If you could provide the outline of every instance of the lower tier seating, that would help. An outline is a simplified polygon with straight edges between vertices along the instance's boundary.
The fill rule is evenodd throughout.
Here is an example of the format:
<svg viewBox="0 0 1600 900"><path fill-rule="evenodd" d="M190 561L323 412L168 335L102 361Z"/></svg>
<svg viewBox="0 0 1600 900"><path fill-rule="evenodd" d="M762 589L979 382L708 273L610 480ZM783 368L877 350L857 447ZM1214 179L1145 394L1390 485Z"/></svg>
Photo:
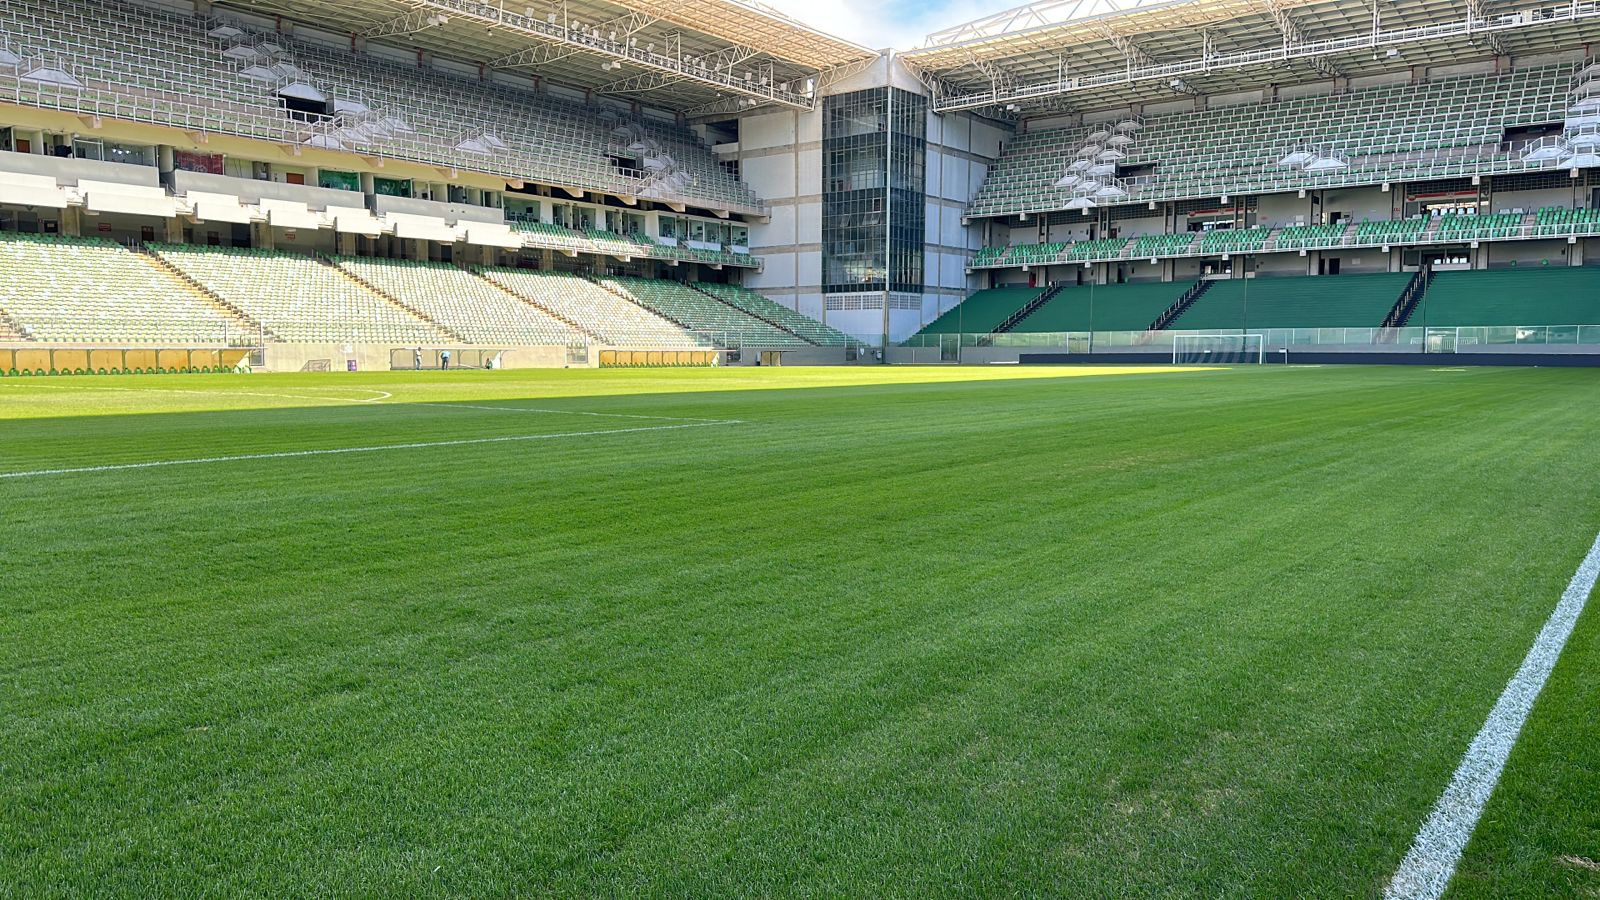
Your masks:
<svg viewBox="0 0 1600 900"><path fill-rule="evenodd" d="M457 339L361 285L335 267L311 257L280 252L213 247L162 244L153 246L156 252L172 266L257 321L283 341L305 343L386 343L417 344L453 341Z"/></svg>
<svg viewBox="0 0 1600 900"><path fill-rule="evenodd" d="M580 323L604 342L614 347L648 349L689 348L710 346L710 341L695 336L673 323L579 275L536 270L488 267L478 270L483 276L519 296L567 320Z"/></svg>
<svg viewBox="0 0 1600 900"><path fill-rule="evenodd" d="M844 333L738 285L704 282L700 282L696 287L740 309L777 324L810 342L822 346L843 346L851 342L850 337Z"/></svg>
<svg viewBox="0 0 1600 900"><path fill-rule="evenodd" d="M1437 273L1408 324L1412 326L1571 325L1600 324L1600 267L1514 268Z"/></svg>
<svg viewBox="0 0 1600 900"><path fill-rule="evenodd" d="M158 267L153 259L100 239L9 233L0 236L0 321L9 320L17 338L54 342L226 343L257 338L258 327L219 306L191 286Z"/></svg>
<svg viewBox="0 0 1600 900"><path fill-rule="evenodd" d="M1023 287L1002 287L979 291L937 318L922 329L921 334L984 333L992 331L1009 317L1040 295L1045 288Z"/></svg>
<svg viewBox="0 0 1600 900"><path fill-rule="evenodd" d="M723 346L800 347L811 346L808 342L795 335L686 285L675 281L622 277L608 277L599 279L603 286L693 331L709 335L714 343Z"/></svg>
<svg viewBox="0 0 1600 900"><path fill-rule="evenodd" d="M526 345L565 345L587 342L586 336L548 313L471 272L450 265L386 259L340 258L335 262L341 268L451 330L468 343Z"/></svg>
<svg viewBox="0 0 1600 900"><path fill-rule="evenodd" d="M1217 281L1169 327L1175 330L1371 327L1380 325L1412 278L1410 273L1382 273L1378 274L1240 279Z"/></svg>
<svg viewBox="0 0 1600 900"><path fill-rule="evenodd" d="M1013 331L1035 333L1105 331L1144 331L1191 286L1193 282L1154 282L1114 285L1087 285L1064 288L1051 300L1020 323Z"/></svg>

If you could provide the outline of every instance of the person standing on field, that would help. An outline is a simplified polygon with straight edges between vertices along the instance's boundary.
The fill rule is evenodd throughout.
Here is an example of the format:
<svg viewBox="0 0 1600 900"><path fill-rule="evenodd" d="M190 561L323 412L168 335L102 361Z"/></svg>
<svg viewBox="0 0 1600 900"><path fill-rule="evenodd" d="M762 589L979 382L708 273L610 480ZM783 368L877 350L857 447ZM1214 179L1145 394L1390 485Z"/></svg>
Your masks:
<svg viewBox="0 0 1600 900"><path fill-rule="evenodd" d="M441 357L441 370L448 370L450 362L451 354L449 350L443 350L440 355Z"/></svg>
<svg viewBox="0 0 1600 900"><path fill-rule="evenodd" d="M422 348L418 347L414 351L414 368L419 371L422 367Z"/></svg>

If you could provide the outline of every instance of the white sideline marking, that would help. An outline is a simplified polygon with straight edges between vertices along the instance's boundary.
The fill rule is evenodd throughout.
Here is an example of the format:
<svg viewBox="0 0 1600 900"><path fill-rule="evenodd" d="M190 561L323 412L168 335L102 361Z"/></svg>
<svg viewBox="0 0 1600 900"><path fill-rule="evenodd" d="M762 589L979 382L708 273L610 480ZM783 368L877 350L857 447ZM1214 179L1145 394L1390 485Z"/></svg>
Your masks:
<svg viewBox="0 0 1600 900"><path fill-rule="evenodd" d="M7 380L3 383L9 386L44 388L62 390L141 393L148 392L187 394L206 396L243 396L282 399L313 400L358 403L378 403L393 397L392 393L373 389L339 388L333 389L379 395L367 398L357 398L330 396L302 395L250 392L160 388L128 388L86 385L48 385ZM313 386L308 388L314 390L319 388Z"/></svg>
<svg viewBox="0 0 1600 900"><path fill-rule="evenodd" d="M335 455L530 441L684 429L722 425L743 424L734 420L710 421L572 432L448 440L399 444L273 452L197 458L162 460L119 464L0 473L0 479L17 479L230 462L295 458L328 455Z"/></svg>
<svg viewBox="0 0 1600 900"><path fill-rule="evenodd" d="M520 412L577 415L583 416L663 421L692 422L711 424L744 424L739 420L722 420L702 418L610 413L559 409L479 405L456 403L396 401L403 405L492 411L501 412Z"/></svg>
<svg viewBox="0 0 1600 900"><path fill-rule="evenodd" d="M1555 665L1600 575L1600 535L1595 541L1519 668L1507 685L1477 736L1473 739L1453 777L1384 892L1387 900L1436 900L1444 893L1533 705Z"/></svg>

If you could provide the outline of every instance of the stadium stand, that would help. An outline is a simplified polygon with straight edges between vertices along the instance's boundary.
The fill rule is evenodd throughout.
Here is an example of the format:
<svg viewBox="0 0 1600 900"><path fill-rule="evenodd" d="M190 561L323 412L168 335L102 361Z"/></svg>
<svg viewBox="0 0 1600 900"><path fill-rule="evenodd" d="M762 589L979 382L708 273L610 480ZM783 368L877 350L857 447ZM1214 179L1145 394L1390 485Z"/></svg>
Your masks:
<svg viewBox="0 0 1600 900"><path fill-rule="evenodd" d="M1600 209L1576 209L1557 207L1543 207L1536 214L1536 233L1541 235L1562 236L1573 234L1593 234L1600 230Z"/></svg>
<svg viewBox="0 0 1600 900"><path fill-rule="evenodd" d="M700 281L692 286L758 318L763 319L797 335L809 342L821 346L846 346L854 341L846 334L738 285Z"/></svg>
<svg viewBox="0 0 1600 900"><path fill-rule="evenodd" d="M582 323L584 330L596 335L601 342L615 347L670 348L693 348L713 345L707 337L697 335L601 286L578 275L535 270L487 267L478 270L480 274L502 287L564 320Z"/></svg>
<svg viewBox="0 0 1600 900"><path fill-rule="evenodd" d="M1270 231L1264 228L1249 228L1247 229L1220 229L1207 232L1202 236L1200 252L1204 254L1230 254L1254 252L1264 247Z"/></svg>
<svg viewBox="0 0 1600 900"><path fill-rule="evenodd" d="M1485 214L1483 215L1446 215L1441 218L1436 234L1440 240L1481 240L1512 236L1522 223L1522 216L1517 214Z"/></svg>
<svg viewBox="0 0 1600 900"><path fill-rule="evenodd" d="M1043 293L1044 288L1021 287L1004 287L979 291L950 309L923 328L918 334L975 333L986 333L991 331L1013 314Z"/></svg>
<svg viewBox="0 0 1600 900"><path fill-rule="evenodd" d="M1137 238L1130 254L1133 258L1149 258L1179 254L1191 251L1196 235L1190 231L1174 233L1146 235Z"/></svg>
<svg viewBox="0 0 1600 900"><path fill-rule="evenodd" d="M1348 231L1348 226L1343 222L1323 225L1307 226L1294 226L1283 228L1276 237L1275 248L1282 250L1320 248L1334 246L1342 242Z"/></svg>
<svg viewBox="0 0 1600 900"><path fill-rule="evenodd" d="M1408 273L1386 273L1378 274L1217 280L1169 326L1176 330L1369 327L1379 327L1413 277Z"/></svg>
<svg viewBox="0 0 1600 900"><path fill-rule="evenodd" d="M692 331L712 336L713 342L721 346L803 347L810 345L808 341L716 298L679 282L625 277L606 277L598 280L601 285Z"/></svg>
<svg viewBox="0 0 1600 900"><path fill-rule="evenodd" d="M14 101L48 109L113 114L119 118L264 139L286 144L369 153L455 167L466 157L480 171L580 188L685 201L704 207L759 212L760 205L747 186L725 172L695 134L675 125L630 117L612 107L598 108L370 56L355 60L349 53L279 34L264 35L231 21L227 38L216 37L219 22L111 0L10 0L0 8L0 27L11 44L69 60L81 88L62 93L58 85L27 79L18 68L0 69L0 82ZM331 102L335 115L310 121L294 118L277 97L290 87L292 95ZM611 161L618 156L639 161L637 170L622 171Z"/></svg>
<svg viewBox="0 0 1600 900"><path fill-rule="evenodd" d="M439 323L471 344L555 345L590 342L592 337L476 274L450 265L385 259L341 258L334 260L339 267L365 283Z"/></svg>
<svg viewBox="0 0 1600 900"><path fill-rule="evenodd" d="M307 256L281 252L155 243L151 248L167 263L205 289L245 313L284 341L310 343L366 342L412 344L460 341L459 337L401 307L364 286L338 268Z"/></svg>
<svg viewBox="0 0 1600 900"><path fill-rule="evenodd" d="M1554 65L1512 71L1502 75L1468 75L1412 84L1390 85L1262 103L1253 103L1144 118L1137 141L1127 146L1121 167L1156 166L1154 174L1128 179L1136 200L1143 201L1294 190L1302 187L1440 178L1485 171L1522 171L1529 167L1518 152L1500 146L1506 127L1564 120L1573 67ZM1074 195L1071 188L1055 186L1063 173L1063 154L1086 143L1099 124L1022 133L1006 148L973 203L968 215L987 216L1061 209ZM1321 147L1339 147L1343 157L1324 168L1309 168L1305 159L1279 164L1294 152L1315 153Z"/></svg>
<svg viewBox="0 0 1600 900"><path fill-rule="evenodd" d="M1153 282L1117 285L1069 286L1011 330L1015 332L1032 333L1104 331L1144 331L1192 285L1184 282Z"/></svg>
<svg viewBox="0 0 1600 900"><path fill-rule="evenodd" d="M151 259L100 239L8 233L0 235L0 315L7 319L16 337L47 342L226 343L257 340L259 327L237 313L211 301L202 293L160 269Z"/></svg>
<svg viewBox="0 0 1600 900"><path fill-rule="evenodd" d="M1418 308L1409 319L1409 326L1452 327L1503 325L1583 325L1600 323L1600 267L1566 267L1532 268L1518 267L1472 271L1449 271L1436 273Z"/></svg>
<svg viewBox="0 0 1600 900"><path fill-rule="evenodd" d="M1355 243L1362 244L1380 244L1414 242L1419 238L1429 224L1427 220L1420 218L1401 220L1365 221L1358 224Z"/></svg>

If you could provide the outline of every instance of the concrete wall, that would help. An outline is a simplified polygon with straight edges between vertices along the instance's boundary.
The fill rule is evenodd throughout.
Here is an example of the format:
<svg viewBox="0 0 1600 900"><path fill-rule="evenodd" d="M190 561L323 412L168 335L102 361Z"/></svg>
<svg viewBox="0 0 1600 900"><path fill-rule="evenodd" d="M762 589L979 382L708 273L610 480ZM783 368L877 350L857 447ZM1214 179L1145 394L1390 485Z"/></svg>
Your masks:
<svg viewBox="0 0 1600 900"><path fill-rule="evenodd" d="M265 362L261 369L270 372L300 372L310 361L327 360L332 371L346 371L348 361L354 360L359 371L391 371L391 352L397 348L390 344L375 345L305 344L275 343L266 345L264 352ZM428 350L451 349L458 359L461 350L501 350L502 368L585 368L598 366L599 348L591 348L587 366L568 363L566 347L483 347L472 345L449 346L429 345Z"/></svg>

